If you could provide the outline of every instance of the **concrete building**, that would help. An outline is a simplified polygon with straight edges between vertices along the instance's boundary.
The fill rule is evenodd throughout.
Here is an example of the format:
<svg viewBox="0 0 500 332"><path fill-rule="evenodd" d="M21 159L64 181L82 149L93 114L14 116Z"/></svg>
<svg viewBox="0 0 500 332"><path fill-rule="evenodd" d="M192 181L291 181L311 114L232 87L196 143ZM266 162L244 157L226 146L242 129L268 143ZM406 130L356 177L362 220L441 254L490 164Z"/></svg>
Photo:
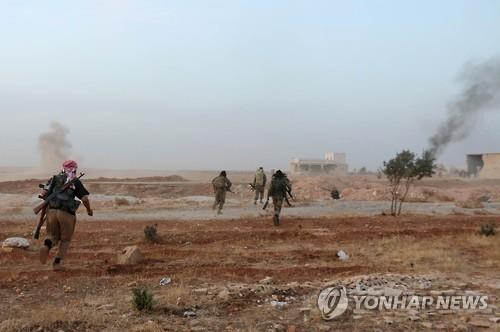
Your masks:
<svg viewBox="0 0 500 332"><path fill-rule="evenodd" d="M348 170L348 165L346 161L346 153L326 153L324 159L307 159L295 158L291 160L290 166L290 170L292 174L330 174L343 175L347 174Z"/></svg>
<svg viewBox="0 0 500 332"><path fill-rule="evenodd" d="M467 171L469 176L483 178L500 178L500 153L486 153L482 154L471 154L467 155Z"/></svg>

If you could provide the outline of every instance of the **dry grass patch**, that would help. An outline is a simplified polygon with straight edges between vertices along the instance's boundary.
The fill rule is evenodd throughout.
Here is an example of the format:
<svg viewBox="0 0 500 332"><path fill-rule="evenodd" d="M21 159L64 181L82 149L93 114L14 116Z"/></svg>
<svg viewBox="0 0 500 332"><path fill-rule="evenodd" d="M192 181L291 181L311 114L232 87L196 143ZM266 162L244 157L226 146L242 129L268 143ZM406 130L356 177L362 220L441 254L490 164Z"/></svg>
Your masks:
<svg viewBox="0 0 500 332"><path fill-rule="evenodd" d="M363 260L370 265L382 268L397 268L403 270L417 269L421 272L472 272L481 269L489 270L492 262L500 258L500 241L495 242L493 238L487 238L476 235L464 235L460 236L445 236L438 239L434 238L418 239L412 236L398 236L371 241L357 251ZM481 256L477 255L480 251Z"/></svg>
<svg viewBox="0 0 500 332"><path fill-rule="evenodd" d="M157 301L157 309L159 310L166 309L175 311L176 310L181 310L187 307L191 307L199 304L191 293L191 289L183 283L178 284L166 286L155 292L155 297Z"/></svg>
<svg viewBox="0 0 500 332"><path fill-rule="evenodd" d="M0 332L23 331L29 331L38 329L40 327L49 330L72 330L78 327L98 330L105 326L114 326L116 322L119 328L119 321L111 320L104 315L90 308L86 308L82 305L71 305L61 306L45 305L36 310L17 312L12 312L9 316L16 317L26 317L21 319L10 318L0 323Z"/></svg>

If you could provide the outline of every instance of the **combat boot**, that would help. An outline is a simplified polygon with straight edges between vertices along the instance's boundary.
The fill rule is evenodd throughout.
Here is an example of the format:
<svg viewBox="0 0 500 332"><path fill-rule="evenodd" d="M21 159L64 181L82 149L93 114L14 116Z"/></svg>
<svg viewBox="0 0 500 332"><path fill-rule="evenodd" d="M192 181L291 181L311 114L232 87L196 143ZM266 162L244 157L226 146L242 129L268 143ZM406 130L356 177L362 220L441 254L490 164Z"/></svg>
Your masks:
<svg viewBox="0 0 500 332"><path fill-rule="evenodd" d="M275 226L279 226L279 216L276 216L276 214L273 218L274 227Z"/></svg>
<svg viewBox="0 0 500 332"><path fill-rule="evenodd" d="M55 258L55 259L52 265L54 271L61 271L65 269L63 265L62 267L61 259L59 258Z"/></svg>

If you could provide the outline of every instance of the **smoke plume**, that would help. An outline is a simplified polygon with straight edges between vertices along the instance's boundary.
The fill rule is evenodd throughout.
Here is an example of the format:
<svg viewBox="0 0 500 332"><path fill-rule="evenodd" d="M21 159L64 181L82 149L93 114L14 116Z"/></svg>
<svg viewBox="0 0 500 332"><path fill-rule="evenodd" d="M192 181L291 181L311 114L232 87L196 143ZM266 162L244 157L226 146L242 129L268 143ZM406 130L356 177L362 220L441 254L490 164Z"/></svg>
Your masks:
<svg viewBox="0 0 500 332"><path fill-rule="evenodd" d="M440 155L450 143L462 140L469 136L472 130L476 116L481 112L490 109L500 109L500 57L495 57L481 63L470 63L465 66L459 78L459 82L463 83L463 88L462 93L455 98L448 106L448 115L446 120L439 126L436 134L430 138L430 151L435 156Z"/></svg>
<svg viewBox="0 0 500 332"><path fill-rule="evenodd" d="M53 171L59 169L63 161L68 158L72 146L67 137L69 133L69 129L57 122L52 122L49 131L41 134L38 139L38 149L40 153L40 166L43 171Z"/></svg>

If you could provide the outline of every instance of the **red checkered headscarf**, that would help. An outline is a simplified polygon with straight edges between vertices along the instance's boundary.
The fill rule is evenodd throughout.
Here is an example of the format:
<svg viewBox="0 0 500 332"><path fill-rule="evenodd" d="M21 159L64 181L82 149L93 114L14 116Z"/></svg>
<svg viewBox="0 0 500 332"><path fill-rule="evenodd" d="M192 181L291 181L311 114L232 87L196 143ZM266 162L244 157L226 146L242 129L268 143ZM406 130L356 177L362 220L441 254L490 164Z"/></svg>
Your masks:
<svg viewBox="0 0 500 332"><path fill-rule="evenodd" d="M77 177L76 173L77 173L78 164L73 160L67 160L63 163L62 168L63 166L63 171L66 175L67 176L67 180L66 181L68 182L72 180Z"/></svg>

